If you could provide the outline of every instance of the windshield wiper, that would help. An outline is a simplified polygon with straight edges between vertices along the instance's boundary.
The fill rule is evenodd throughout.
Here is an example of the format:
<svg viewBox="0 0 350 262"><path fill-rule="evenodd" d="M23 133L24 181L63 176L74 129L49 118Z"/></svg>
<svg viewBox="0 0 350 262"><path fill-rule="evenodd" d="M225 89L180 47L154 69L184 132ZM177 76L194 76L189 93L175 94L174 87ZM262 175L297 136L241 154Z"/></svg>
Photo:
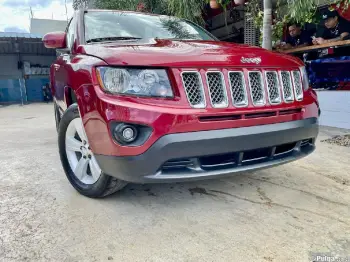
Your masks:
<svg viewBox="0 0 350 262"><path fill-rule="evenodd" d="M122 36L118 37L109 37L95 38L87 40L86 39L86 43L99 42L111 41L122 40L127 40L140 39L142 38L137 37L123 36L125 37Z"/></svg>

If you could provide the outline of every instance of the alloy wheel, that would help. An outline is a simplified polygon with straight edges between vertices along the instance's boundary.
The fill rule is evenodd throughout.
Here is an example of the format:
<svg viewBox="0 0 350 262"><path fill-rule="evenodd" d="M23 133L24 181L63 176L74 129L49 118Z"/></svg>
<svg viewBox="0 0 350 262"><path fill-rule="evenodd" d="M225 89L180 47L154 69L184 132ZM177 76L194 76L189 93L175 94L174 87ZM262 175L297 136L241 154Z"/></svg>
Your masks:
<svg viewBox="0 0 350 262"><path fill-rule="evenodd" d="M71 168L74 174L78 180L85 184L89 185L93 184L100 178L102 171L98 164L90 147L88 141L83 125L81 118L74 118L69 124L66 132L65 139L65 147L68 161Z"/></svg>

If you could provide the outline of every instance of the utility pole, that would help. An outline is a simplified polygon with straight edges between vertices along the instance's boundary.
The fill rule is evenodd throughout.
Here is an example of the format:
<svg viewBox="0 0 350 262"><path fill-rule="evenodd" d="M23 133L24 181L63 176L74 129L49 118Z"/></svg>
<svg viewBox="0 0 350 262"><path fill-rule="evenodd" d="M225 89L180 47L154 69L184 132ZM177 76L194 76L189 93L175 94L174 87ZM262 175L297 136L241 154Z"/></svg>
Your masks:
<svg viewBox="0 0 350 262"><path fill-rule="evenodd" d="M67 24L69 21L68 17L67 4L67 0L65 0L65 6L66 14Z"/></svg>
<svg viewBox="0 0 350 262"><path fill-rule="evenodd" d="M34 14L32 10L32 7L30 7L30 18L33 18L34 16Z"/></svg>
<svg viewBox="0 0 350 262"><path fill-rule="evenodd" d="M263 3L264 3L264 7L263 12L264 12L263 21L263 40L262 47L268 50L271 50L272 48L272 4L272 0L264 0Z"/></svg>

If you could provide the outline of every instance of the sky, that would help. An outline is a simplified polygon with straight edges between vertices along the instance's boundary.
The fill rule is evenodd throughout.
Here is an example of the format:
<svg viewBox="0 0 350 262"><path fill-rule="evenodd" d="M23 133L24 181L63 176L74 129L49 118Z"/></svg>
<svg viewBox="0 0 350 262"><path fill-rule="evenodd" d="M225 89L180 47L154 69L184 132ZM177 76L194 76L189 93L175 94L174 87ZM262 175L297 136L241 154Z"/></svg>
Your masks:
<svg viewBox="0 0 350 262"><path fill-rule="evenodd" d="M65 0L0 0L0 32L29 32L30 28L30 6L33 13L34 18L48 19L63 20L67 20L65 4ZM66 0L67 4L67 8L68 18L70 18L73 13L72 0Z"/></svg>

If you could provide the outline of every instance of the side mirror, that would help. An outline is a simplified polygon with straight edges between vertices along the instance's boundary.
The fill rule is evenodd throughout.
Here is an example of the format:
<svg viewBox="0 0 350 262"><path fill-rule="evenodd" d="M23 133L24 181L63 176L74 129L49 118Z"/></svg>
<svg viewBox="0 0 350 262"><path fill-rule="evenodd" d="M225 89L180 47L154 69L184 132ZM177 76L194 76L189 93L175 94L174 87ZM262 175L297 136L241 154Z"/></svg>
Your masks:
<svg viewBox="0 0 350 262"><path fill-rule="evenodd" d="M66 44L66 33L64 32L51 32L53 33L48 33L44 36L42 40L46 48L57 49L63 49L67 47Z"/></svg>

